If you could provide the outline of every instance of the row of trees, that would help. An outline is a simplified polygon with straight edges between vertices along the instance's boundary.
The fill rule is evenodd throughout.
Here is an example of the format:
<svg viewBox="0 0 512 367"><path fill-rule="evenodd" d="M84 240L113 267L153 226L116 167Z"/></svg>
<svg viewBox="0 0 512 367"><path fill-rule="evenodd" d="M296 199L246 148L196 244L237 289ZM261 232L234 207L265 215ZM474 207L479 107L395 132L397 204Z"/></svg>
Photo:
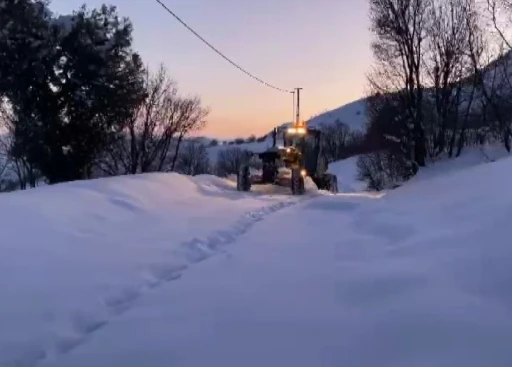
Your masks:
<svg viewBox="0 0 512 367"><path fill-rule="evenodd" d="M512 56L511 47L499 20L512 9L510 0L487 0L480 2L473 0L370 0L371 30L374 36L372 47L375 63L369 77L368 122L366 142L373 152L361 157L358 162L360 178L366 180L373 190L393 186L411 177L430 160L443 156L459 156L466 145L498 140L509 152L511 148L512 82L508 72Z"/></svg>
<svg viewBox="0 0 512 367"><path fill-rule="evenodd" d="M147 71L140 57L132 48L132 24L128 19L119 17L115 7L109 6L89 10L84 6L69 16L56 16L49 10L47 0L3 0L0 9L0 111L0 174L10 169L18 178L20 188L35 186L41 178L50 184L105 175L133 174L142 172L183 170L188 172L200 170L190 156L200 155L196 143L188 143L186 136L204 127L209 110L203 106L199 98L181 96L177 86L163 67L155 72Z"/></svg>
<svg viewBox="0 0 512 367"><path fill-rule="evenodd" d="M18 177L19 188L34 187L41 178L51 184L92 177L160 171L176 171L188 174L209 173L228 175L236 172L240 161L248 159L247 152L237 148L219 152L217 166L211 168L205 144L187 139L190 134L203 128L209 112L197 97L183 97L163 66L154 72L146 69L140 57L132 48L132 25L128 19L120 17L114 7L105 6L92 10L82 7L72 15L56 16L50 11L46 0L3 0L0 10L0 178L8 171ZM392 186L410 178L429 161L444 155L458 156L468 144L499 140L509 152L511 148L512 83L508 72L512 46L500 24L512 9L511 0L484 0L484 4L471 0L370 0L371 29L375 37L372 48L376 64L369 76L368 125L365 137L353 134L339 121L324 127L324 149L330 162L366 152L358 161L360 176L376 189Z"/></svg>

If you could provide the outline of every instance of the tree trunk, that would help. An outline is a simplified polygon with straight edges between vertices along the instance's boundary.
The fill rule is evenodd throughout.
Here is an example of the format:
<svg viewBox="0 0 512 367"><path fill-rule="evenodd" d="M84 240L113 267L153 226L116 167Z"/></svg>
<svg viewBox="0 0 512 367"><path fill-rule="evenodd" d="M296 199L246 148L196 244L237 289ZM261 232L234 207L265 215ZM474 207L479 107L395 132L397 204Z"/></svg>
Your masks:
<svg viewBox="0 0 512 367"><path fill-rule="evenodd" d="M181 143L185 133L181 132L178 139L176 147L175 152L172 163L171 168L172 173L175 169L175 167L177 160Z"/></svg>

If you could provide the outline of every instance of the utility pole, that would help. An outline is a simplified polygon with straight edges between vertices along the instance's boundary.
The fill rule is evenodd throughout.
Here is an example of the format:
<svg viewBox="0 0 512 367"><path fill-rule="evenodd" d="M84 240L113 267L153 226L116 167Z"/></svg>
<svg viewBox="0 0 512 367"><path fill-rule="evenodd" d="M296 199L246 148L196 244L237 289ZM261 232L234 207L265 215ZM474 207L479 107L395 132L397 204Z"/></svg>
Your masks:
<svg viewBox="0 0 512 367"><path fill-rule="evenodd" d="M299 125L300 123L300 90L304 89L302 88L295 88L297 95L297 99L296 116L296 125Z"/></svg>
<svg viewBox="0 0 512 367"><path fill-rule="evenodd" d="M294 121L296 117L295 116L295 89L292 93L292 118L291 122L292 120L292 125L294 125L293 121Z"/></svg>

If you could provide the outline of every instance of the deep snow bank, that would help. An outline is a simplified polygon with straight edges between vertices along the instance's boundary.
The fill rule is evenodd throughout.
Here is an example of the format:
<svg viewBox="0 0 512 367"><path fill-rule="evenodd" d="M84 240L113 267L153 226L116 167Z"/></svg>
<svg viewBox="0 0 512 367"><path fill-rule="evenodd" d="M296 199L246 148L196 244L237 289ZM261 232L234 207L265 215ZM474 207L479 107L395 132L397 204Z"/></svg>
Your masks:
<svg viewBox="0 0 512 367"><path fill-rule="evenodd" d="M384 198L356 211L349 223L351 230L340 242L340 269L347 277L340 281L340 295L344 309L352 307L361 315L353 328L354 336L347 346L346 360L360 366L511 366L512 352L508 341L512 339L512 250L508 225L512 212L512 197L509 192L512 182L512 158L506 158L495 163L481 164L445 174L410 183L387 194Z"/></svg>
<svg viewBox="0 0 512 367"><path fill-rule="evenodd" d="M461 171L484 164L494 162L509 157L509 154L501 144L471 147L467 147L458 158L450 158L443 156L434 161L428 161L427 167L421 168L417 175L402 186L408 186L423 181L428 181L437 177L446 177ZM358 156L354 156L346 159L330 163L328 171L337 175L340 192L350 193L351 192L360 192L366 190L366 183L357 179L358 171L357 164Z"/></svg>
<svg viewBox="0 0 512 367"><path fill-rule="evenodd" d="M425 367L509 367L512 363L510 343L512 339L512 249L508 227L512 213L512 158L480 165L447 175L410 183L381 197L370 194L322 195L261 222L226 253L194 267L180 280L140 299L136 306L92 338L90 342L53 361L46 361L40 367L80 367L141 366L156 367L171 363L181 367L211 365L219 366L272 367L290 366Z"/></svg>
<svg viewBox="0 0 512 367"><path fill-rule="evenodd" d="M211 176L189 177L173 174L148 174L144 175L83 181L0 195L0 366L30 366L37 361L71 348L80 343L88 333L103 326L111 316L120 313L145 290L178 276L189 264L209 257L246 230L262 216L293 203L291 197L252 193L243 194L233 191L235 183Z"/></svg>
<svg viewBox="0 0 512 367"><path fill-rule="evenodd" d="M427 167L421 169L415 177L411 181L412 183L424 180L428 180L432 178L450 175L469 168L507 158L509 154L502 144L496 144L494 145L472 146L464 149L459 157L451 158L444 156L433 162L429 162Z"/></svg>

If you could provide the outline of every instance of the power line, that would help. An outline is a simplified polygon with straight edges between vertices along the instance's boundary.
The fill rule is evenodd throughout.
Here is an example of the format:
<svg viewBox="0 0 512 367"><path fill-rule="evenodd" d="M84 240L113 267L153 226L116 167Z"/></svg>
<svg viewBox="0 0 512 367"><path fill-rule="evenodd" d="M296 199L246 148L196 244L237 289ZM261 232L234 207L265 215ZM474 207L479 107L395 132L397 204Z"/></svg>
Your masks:
<svg viewBox="0 0 512 367"><path fill-rule="evenodd" d="M164 9L184 26L209 47L215 52L231 64L244 73L262 84L270 88L286 93L294 93L294 91L283 89L272 85L255 76L230 59L222 53L202 37L195 31L189 26L179 17L172 11L160 0L156 0Z"/></svg>

